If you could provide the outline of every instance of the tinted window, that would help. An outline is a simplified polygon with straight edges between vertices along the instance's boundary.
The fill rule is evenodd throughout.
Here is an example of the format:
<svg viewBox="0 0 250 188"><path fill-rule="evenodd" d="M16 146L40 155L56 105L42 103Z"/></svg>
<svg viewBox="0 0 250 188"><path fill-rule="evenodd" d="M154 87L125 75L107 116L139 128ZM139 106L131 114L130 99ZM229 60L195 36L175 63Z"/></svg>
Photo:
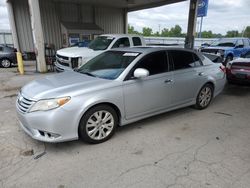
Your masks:
<svg viewBox="0 0 250 188"><path fill-rule="evenodd" d="M130 45L129 39L127 37L125 38L121 38L116 41L112 48L127 47L131 46Z"/></svg>
<svg viewBox="0 0 250 188"><path fill-rule="evenodd" d="M196 54L191 53L193 52L180 51L174 50L172 51L168 51L169 57L169 58L173 64L174 71L175 70L190 68L201 65L200 59L198 58Z"/></svg>
<svg viewBox="0 0 250 188"><path fill-rule="evenodd" d="M3 47L0 46L0 51L3 51Z"/></svg>
<svg viewBox="0 0 250 188"><path fill-rule="evenodd" d="M135 69L138 68L143 68L148 70L151 76L152 75L163 73L168 71L168 65L166 61L166 53L165 51L161 51L159 52L155 52L150 54L146 56L136 65Z"/></svg>
<svg viewBox="0 0 250 188"><path fill-rule="evenodd" d="M240 38L237 42L237 47L239 47L243 48L244 46L243 42Z"/></svg>
<svg viewBox="0 0 250 188"><path fill-rule="evenodd" d="M88 47L94 50L103 50L107 49L110 44L113 40L114 39L106 36L100 36L98 37L91 42L90 43Z"/></svg>
<svg viewBox="0 0 250 188"><path fill-rule="evenodd" d="M133 42L133 45L136 46L141 46L142 44L141 39L138 37L134 37L132 38Z"/></svg>
<svg viewBox="0 0 250 188"><path fill-rule="evenodd" d="M245 47L249 47L250 45L249 40L245 39L242 41L244 41L244 45Z"/></svg>

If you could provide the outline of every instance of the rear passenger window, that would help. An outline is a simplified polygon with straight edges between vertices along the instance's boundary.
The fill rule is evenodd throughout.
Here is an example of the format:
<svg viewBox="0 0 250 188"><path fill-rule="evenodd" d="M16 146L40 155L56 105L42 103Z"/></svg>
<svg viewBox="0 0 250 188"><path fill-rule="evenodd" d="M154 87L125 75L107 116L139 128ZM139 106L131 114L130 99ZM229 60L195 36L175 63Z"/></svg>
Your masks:
<svg viewBox="0 0 250 188"><path fill-rule="evenodd" d="M134 37L132 38L133 42L133 45L136 46L141 46L142 44L141 39L138 37Z"/></svg>
<svg viewBox="0 0 250 188"><path fill-rule="evenodd" d="M166 59L166 53L165 51L161 51L159 52L155 52L148 55L143 58L135 67L135 69L138 68L143 68L148 70L151 76L152 75L163 73L168 71L168 65Z"/></svg>
<svg viewBox="0 0 250 188"><path fill-rule="evenodd" d="M172 50L170 51L168 51L169 58L173 65L173 68L170 70L177 70L190 68L198 66L202 65L201 64L200 60L197 55L191 52L184 51Z"/></svg>

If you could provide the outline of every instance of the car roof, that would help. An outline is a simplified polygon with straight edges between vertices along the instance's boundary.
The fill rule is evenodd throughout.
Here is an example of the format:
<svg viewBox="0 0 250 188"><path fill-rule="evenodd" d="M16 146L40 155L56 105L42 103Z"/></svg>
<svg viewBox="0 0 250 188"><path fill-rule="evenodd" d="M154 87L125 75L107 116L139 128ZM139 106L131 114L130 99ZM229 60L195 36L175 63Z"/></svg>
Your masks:
<svg viewBox="0 0 250 188"><path fill-rule="evenodd" d="M148 53L160 51L167 50L171 50L184 51L195 52L194 50L188 49L177 47L152 47L146 46L143 46L139 47L133 47L119 48L111 49L111 51L118 51L131 52Z"/></svg>
<svg viewBox="0 0 250 188"><path fill-rule="evenodd" d="M116 37L144 37L136 34L103 34L99 36L103 36Z"/></svg>

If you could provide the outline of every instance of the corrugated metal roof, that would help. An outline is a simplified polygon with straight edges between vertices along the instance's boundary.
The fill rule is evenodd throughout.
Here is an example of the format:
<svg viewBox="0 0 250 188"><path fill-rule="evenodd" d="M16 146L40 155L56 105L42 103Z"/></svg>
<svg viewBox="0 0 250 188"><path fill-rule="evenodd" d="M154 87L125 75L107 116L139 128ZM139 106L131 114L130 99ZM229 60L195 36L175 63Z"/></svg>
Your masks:
<svg viewBox="0 0 250 188"><path fill-rule="evenodd" d="M134 11L143 9L156 7L179 2L185 1L187 0L104 0L81 0L54 0L57 2L65 2L78 3L82 3L86 4L91 5L106 7L125 8L129 10L127 11Z"/></svg>
<svg viewBox="0 0 250 188"><path fill-rule="evenodd" d="M93 23L85 23L69 22L62 22L62 23L65 27L66 29L71 30L99 30L103 31L104 30L97 25Z"/></svg>

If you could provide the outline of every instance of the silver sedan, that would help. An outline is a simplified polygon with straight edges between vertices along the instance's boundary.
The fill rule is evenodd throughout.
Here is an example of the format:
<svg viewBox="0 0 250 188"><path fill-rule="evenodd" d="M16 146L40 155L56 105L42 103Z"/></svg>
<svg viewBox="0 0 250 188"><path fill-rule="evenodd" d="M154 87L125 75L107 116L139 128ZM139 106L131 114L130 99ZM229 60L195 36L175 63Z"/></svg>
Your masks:
<svg viewBox="0 0 250 188"><path fill-rule="evenodd" d="M226 80L224 70L220 64L215 64L201 54L190 50L176 48L156 48L142 47L140 48L128 48L112 50L105 52L94 58L77 70L62 73L46 77L33 81L22 88L18 96L16 103L17 112L22 129L33 138L41 141L50 142L59 142L73 140L80 138L84 141L91 143L100 143L109 139L114 133L117 126L122 126L139 120L144 118L179 108L193 105L198 109L206 109L214 97L222 91Z"/></svg>

